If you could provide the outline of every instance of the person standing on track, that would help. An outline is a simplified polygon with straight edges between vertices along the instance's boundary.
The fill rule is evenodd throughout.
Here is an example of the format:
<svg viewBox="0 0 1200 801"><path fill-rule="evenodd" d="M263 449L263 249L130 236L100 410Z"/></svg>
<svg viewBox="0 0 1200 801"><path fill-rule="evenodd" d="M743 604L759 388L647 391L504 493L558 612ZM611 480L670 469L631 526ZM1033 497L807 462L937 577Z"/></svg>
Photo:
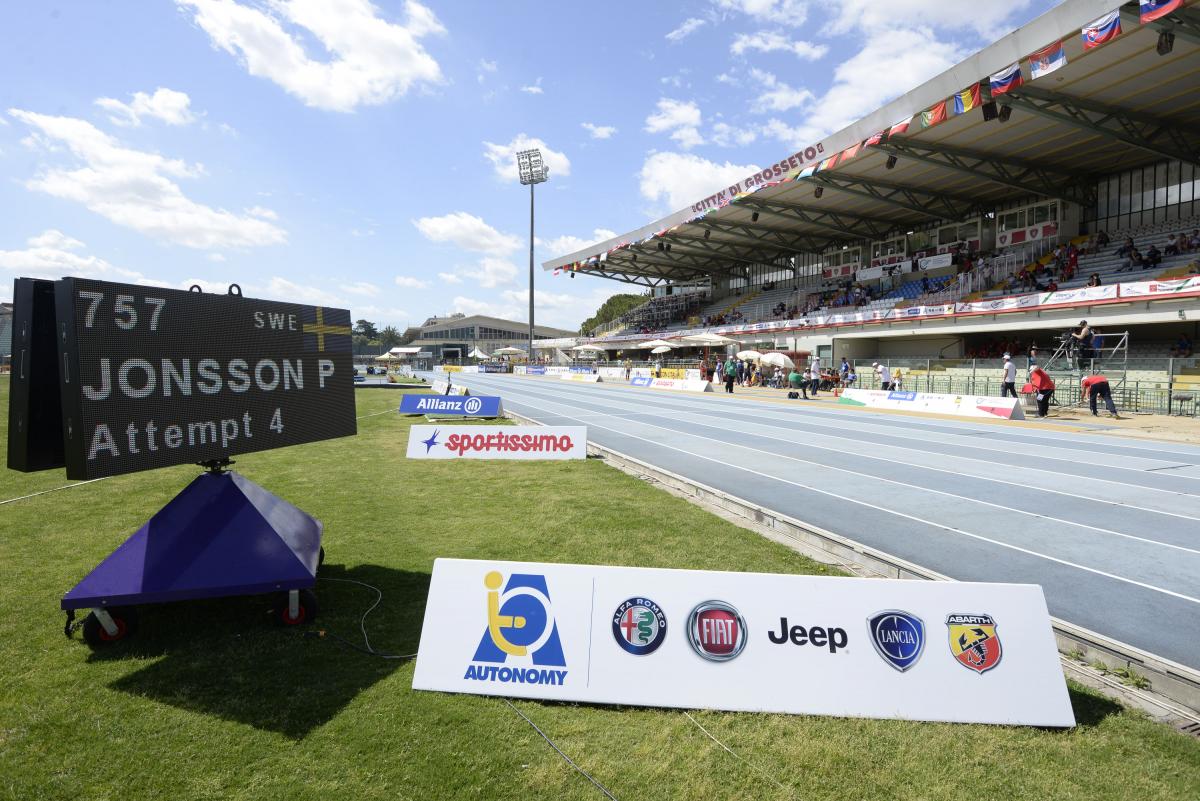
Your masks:
<svg viewBox="0 0 1200 801"><path fill-rule="evenodd" d="M816 399L821 382L820 363L819 357L813 356L811 362L809 372L811 384L811 396Z"/></svg>
<svg viewBox="0 0 1200 801"><path fill-rule="evenodd" d="M725 364L724 372L725 386L725 392L733 394L733 385L737 377L737 363L733 357L729 357Z"/></svg>
<svg viewBox="0 0 1200 801"><path fill-rule="evenodd" d="M1103 398L1108 411L1113 418L1120 419L1112 395L1108 379L1102 374L1098 374L1081 378L1081 385L1084 398L1089 400L1090 408L1092 416L1098 416L1097 405L1097 398Z"/></svg>
<svg viewBox="0 0 1200 801"><path fill-rule="evenodd" d="M1008 397L1010 393L1013 398L1017 398L1017 394L1015 389L1015 385L1017 370L1015 363L1011 360L1011 354L1006 352L1003 355L1004 362L1003 367L1003 376L1001 398Z"/></svg>
<svg viewBox="0 0 1200 801"><path fill-rule="evenodd" d="M876 362L872 365L881 382L881 390L889 392L892 388L892 381L891 372L889 367Z"/></svg>
<svg viewBox="0 0 1200 801"><path fill-rule="evenodd" d="M1048 411L1055 387L1055 382L1041 367L1035 366L1030 375L1030 381L1036 393L1037 409L1037 418L1044 418L1048 416Z"/></svg>

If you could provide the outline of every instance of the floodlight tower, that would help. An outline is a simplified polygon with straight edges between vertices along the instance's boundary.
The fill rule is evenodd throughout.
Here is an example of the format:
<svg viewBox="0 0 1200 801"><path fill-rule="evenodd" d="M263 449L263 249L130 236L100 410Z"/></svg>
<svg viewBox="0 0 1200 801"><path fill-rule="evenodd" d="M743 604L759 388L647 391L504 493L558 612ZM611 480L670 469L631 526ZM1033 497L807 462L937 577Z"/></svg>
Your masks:
<svg viewBox="0 0 1200 801"><path fill-rule="evenodd" d="M529 286L528 291L529 313L529 333L528 360L531 364L534 356L534 185L547 181L549 169L544 163L539 149L530 149L516 152L520 184L530 186L530 226L529 249Z"/></svg>

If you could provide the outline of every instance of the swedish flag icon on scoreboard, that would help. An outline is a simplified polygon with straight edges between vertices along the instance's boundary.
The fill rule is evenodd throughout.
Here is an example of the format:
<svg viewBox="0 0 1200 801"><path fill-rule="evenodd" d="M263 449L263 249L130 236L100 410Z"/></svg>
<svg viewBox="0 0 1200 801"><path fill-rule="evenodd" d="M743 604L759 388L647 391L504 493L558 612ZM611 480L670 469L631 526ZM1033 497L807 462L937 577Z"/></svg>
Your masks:
<svg viewBox="0 0 1200 801"><path fill-rule="evenodd" d="M305 350L315 350L319 352L350 352L352 348L351 314L349 310L304 306L301 312L301 319L303 323L304 343Z"/></svg>

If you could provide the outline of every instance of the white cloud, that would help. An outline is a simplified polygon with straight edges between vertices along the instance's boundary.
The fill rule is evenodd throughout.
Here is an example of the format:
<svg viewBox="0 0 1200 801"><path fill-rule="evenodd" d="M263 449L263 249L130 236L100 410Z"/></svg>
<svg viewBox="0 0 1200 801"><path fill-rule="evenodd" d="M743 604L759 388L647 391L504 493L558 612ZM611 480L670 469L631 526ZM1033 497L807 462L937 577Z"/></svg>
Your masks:
<svg viewBox="0 0 1200 801"><path fill-rule="evenodd" d="M762 23L772 23L797 28L805 22L807 15L807 3L803 0L714 0L714 5L722 11L742 13ZM891 9L891 2L886 6Z"/></svg>
<svg viewBox="0 0 1200 801"><path fill-rule="evenodd" d="M478 64L477 81L481 84L485 83L487 74L493 74L497 72L499 64L495 61L489 61L485 59L481 59Z"/></svg>
<svg viewBox="0 0 1200 801"><path fill-rule="evenodd" d="M454 273L444 272L439 272L438 276L443 282L451 284L459 284L463 283L462 278Z"/></svg>
<svg viewBox="0 0 1200 801"><path fill-rule="evenodd" d="M265 297L313 305L344 307L349 305L343 298L322 288L309 285L298 284L286 278L276 276L271 278L265 287Z"/></svg>
<svg viewBox="0 0 1200 801"><path fill-rule="evenodd" d="M728 162L721 163L713 162L693 154L684 154L669 152L661 152L650 155L645 161L639 174L640 190L643 197L653 201L665 200L672 210L684 208L701 199L726 188L758 170L755 165L739 165Z"/></svg>
<svg viewBox="0 0 1200 801"><path fill-rule="evenodd" d="M699 107L692 101L686 102L662 97L656 104L657 112L646 118L645 131L652 133L670 132L670 137L686 149L704 143L703 139L699 133L698 128L703 120Z"/></svg>
<svg viewBox="0 0 1200 801"><path fill-rule="evenodd" d="M473 268L463 268L459 271L462 276L476 279L480 286L484 288L494 288L500 285L511 283L517 276L519 269L516 265L502 258L486 256Z"/></svg>
<svg viewBox="0 0 1200 801"><path fill-rule="evenodd" d="M609 139L617 132L617 128L612 126L605 126L593 124L594 123L585 122L580 125L588 131L593 139Z"/></svg>
<svg viewBox="0 0 1200 801"><path fill-rule="evenodd" d="M350 294L371 297L378 295L380 291L379 287L369 282L360 281L346 284L341 284L341 288Z"/></svg>
<svg viewBox="0 0 1200 801"><path fill-rule="evenodd" d="M543 79L539 75L534 84L520 87L520 91L530 94L537 95L542 95L544 91L541 85Z"/></svg>
<svg viewBox="0 0 1200 801"><path fill-rule="evenodd" d="M190 98L186 93L160 87L151 95L141 92L136 92L128 104L113 98L101 98L96 100L95 104L108 112L110 120L116 125L138 127L145 117L161 120L169 125L188 125L196 119L190 108Z"/></svg>
<svg viewBox="0 0 1200 801"><path fill-rule="evenodd" d="M412 289L423 289L429 287L429 282L424 280L408 276L396 276L394 281L397 286Z"/></svg>
<svg viewBox="0 0 1200 801"><path fill-rule="evenodd" d="M701 27L706 24L705 20L693 17L687 19L676 28L665 35L666 39L674 43L681 41Z"/></svg>
<svg viewBox="0 0 1200 801"><path fill-rule="evenodd" d="M10 276L0 281L0 299L9 300L12 287L11 278L22 277L56 279L66 276L93 278L126 282L143 282L148 280L141 273L117 267L101 258L79 252L85 248L84 243L68 236L55 229L49 229L27 240L27 248L23 250L0 250L0 268Z"/></svg>
<svg viewBox="0 0 1200 801"><path fill-rule="evenodd" d="M375 321L378 327L393 325L403 330L407 325L407 320L412 319L409 311L400 308L390 307L382 307L374 305L355 305L352 310L352 319L359 319L366 318Z"/></svg>
<svg viewBox="0 0 1200 801"><path fill-rule="evenodd" d="M452 312L468 315L481 315L507 319L515 319L524 314L514 305L501 305L488 301L482 301L457 295L452 302Z"/></svg>
<svg viewBox="0 0 1200 801"><path fill-rule="evenodd" d="M1006 23L1014 13L1029 6L1032 0L974 0L970 2L945 2L941 0L888 0L887 4L874 0L840 0L833 7L838 13L828 25L829 32L837 34L849 33L857 30L880 31L894 28L898 20L918 21L941 28L971 29L991 42L1011 30L1012 26Z"/></svg>
<svg viewBox="0 0 1200 801"><path fill-rule="evenodd" d="M596 228L593 232L593 236L585 239L571 235L566 235L548 240L536 239L536 243L551 258L573 253L593 245L617 237L617 232L608 229Z"/></svg>
<svg viewBox="0 0 1200 801"><path fill-rule="evenodd" d="M56 147L63 143L81 164L75 168L47 167L25 183L27 189L78 202L115 223L164 240L199 249L271 245L286 242L286 232L258 215L241 216L223 209L210 207L188 199L173 178L194 178L204 173L202 166L126 147L88 122L74 118L45 115L12 108L8 114L33 128L39 142Z"/></svg>
<svg viewBox="0 0 1200 801"><path fill-rule="evenodd" d="M774 74L757 69L751 69L751 76L763 87L763 91L757 96L754 106L757 111L786 111L809 103L816 98L809 90L794 88L777 79Z"/></svg>
<svg viewBox="0 0 1200 801"><path fill-rule="evenodd" d="M766 53L781 51L789 52L802 59L815 61L822 58L828 51L828 46L801 40L792 40L776 31L760 31L752 34L742 33L736 35L730 49L734 55L742 55L748 50Z"/></svg>
<svg viewBox="0 0 1200 801"><path fill-rule="evenodd" d="M758 132L752 128L742 127L735 127L727 123L719 122L713 126L710 137L711 142L722 147L745 146L754 142L757 138Z"/></svg>
<svg viewBox="0 0 1200 801"><path fill-rule="evenodd" d="M570 161L564 153L551 149L543 140L520 133L506 145L484 142L484 157L492 163L495 174L501 181L514 182L519 180L515 155L518 151L536 148L541 151L544 164L550 168L550 179L565 177L570 175Z"/></svg>
<svg viewBox="0 0 1200 801"><path fill-rule="evenodd" d="M247 209L246 208L246 213L252 216L268 219L276 222L279 218L278 214L271 209L256 205Z"/></svg>
<svg viewBox="0 0 1200 801"><path fill-rule="evenodd" d="M391 23L379 16L377 7L368 0L273 0L256 7L229 0L175 0L180 9L191 9L195 23L208 34L213 46L238 57L244 68L253 76L267 78L312 107L346 113L361 105L379 105L404 95L414 86L440 83L443 78L439 65L417 40L446 31L430 9L412 0L406 0L404 24ZM303 40L312 37L329 56L327 62L310 58Z"/></svg>
<svg viewBox="0 0 1200 801"><path fill-rule="evenodd" d="M223 254L219 253L209 253L207 257L209 260L218 263L224 263L227 259Z"/></svg>
<svg viewBox="0 0 1200 801"><path fill-rule="evenodd" d="M465 250L496 255L502 255L512 252L521 246L521 240L516 236L500 232L475 215L460 211L438 217L424 217L413 221L421 234L431 241L439 243L452 243Z"/></svg>
<svg viewBox="0 0 1200 801"><path fill-rule="evenodd" d="M835 69L833 84L825 95L811 104L813 111L796 127L775 119L767 123L763 132L796 149L815 143L830 133L840 130L909 90L956 64L964 55L963 49L953 43L941 40L928 29L892 29L871 34L860 51Z"/></svg>

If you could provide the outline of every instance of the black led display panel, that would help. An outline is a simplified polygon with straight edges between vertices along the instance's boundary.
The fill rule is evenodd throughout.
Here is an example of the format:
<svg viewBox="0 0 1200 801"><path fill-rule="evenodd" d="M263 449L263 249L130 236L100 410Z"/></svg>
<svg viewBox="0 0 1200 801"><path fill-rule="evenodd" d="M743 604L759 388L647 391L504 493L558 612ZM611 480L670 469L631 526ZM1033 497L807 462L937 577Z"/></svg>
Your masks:
<svg viewBox="0 0 1200 801"><path fill-rule="evenodd" d="M56 282L55 296L65 458L68 478L88 479L188 463L206 462L245 453L356 434L350 311L225 295L67 278Z"/></svg>
<svg viewBox="0 0 1200 801"><path fill-rule="evenodd" d="M9 469L30 472L63 467L64 463L60 394L57 353L55 341L55 283L49 280L19 278L14 281L13 306L12 370L10 383L7 461Z"/></svg>

